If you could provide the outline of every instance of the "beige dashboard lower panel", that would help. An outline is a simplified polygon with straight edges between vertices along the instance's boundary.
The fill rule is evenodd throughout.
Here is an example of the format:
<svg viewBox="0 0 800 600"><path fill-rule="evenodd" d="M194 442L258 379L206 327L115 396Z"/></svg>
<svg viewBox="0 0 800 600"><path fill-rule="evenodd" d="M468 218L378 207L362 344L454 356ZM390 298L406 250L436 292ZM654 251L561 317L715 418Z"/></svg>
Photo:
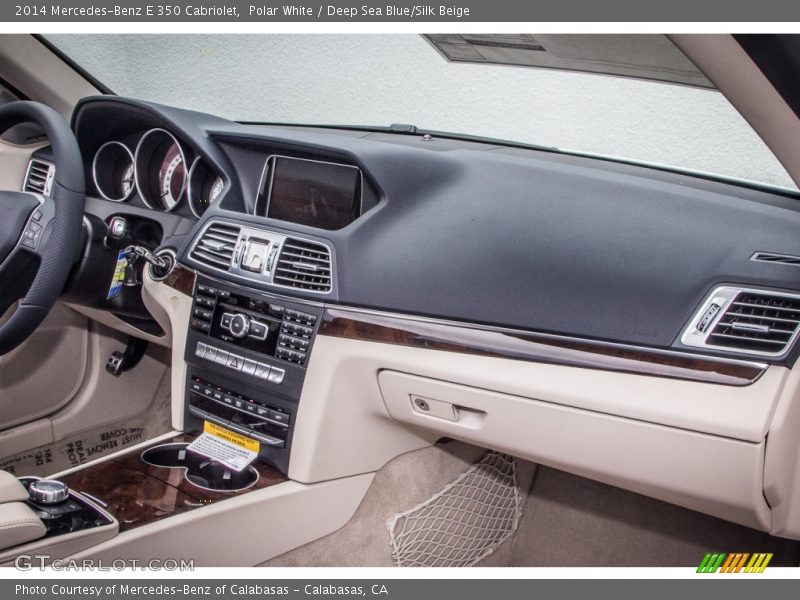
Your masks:
<svg viewBox="0 0 800 600"><path fill-rule="evenodd" d="M770 528L770 512L763 495L764 441L789 370L771 367L753 386L733 387L405 347L319 335L315 341L296 419L289 475L292 480L310 483L378 470L395 456L430 444L444 435L507 451L569 471L764 530ZM408 413L392 412L385 406L377 377L385 369L481 390L493 390L493 397L510 397L508 415L497 413L481 428L459 428L443 420L433 428L430 422Z"/></svg>
<svg viewBox="0 0 800 600"><path fill-rule="evenodd" d="M118 559L137 559L143 564L155 559L195 560L195 566L253 566L336 531L350 519L366 493L373 479L373 473L310 485L290 481L228 499L119 534L113 539L70 557L75 559L100 558L106 561Z"/></svg>
<svg viewBox="0 0 800 600"><path fill-rule="evenodd" d="M171 344L171 363L172 425L174 429L179 431L183 429L184 392L187 370L184 354L193 301L192 297L181 292L161 282L154 281L149 275L149 271L145 270L143 281L142 296L144 304L165 332Z"/></svg>
<svg viewBox="0 0 800 600"><path fill-rule="evenodd" d="M764 499L762 490L764 443L749 443L637 421L391 371L382 371L378 378L388 411L394 419L413 427L428 429L442 435L507 452L528 459L762 530L770 528L770 511ZM430 415L413 408L413 397L425 398L428 407L438 402L455 406L457 421Z"/></svg>
<svg viewBox="0 0 800 600"><path fill-rule="evenodd" d="M795 367L791 372L775 414L766 443L764 486L766 499L772 508L772 534L793 539L800 539L800 368Z"/></svg>

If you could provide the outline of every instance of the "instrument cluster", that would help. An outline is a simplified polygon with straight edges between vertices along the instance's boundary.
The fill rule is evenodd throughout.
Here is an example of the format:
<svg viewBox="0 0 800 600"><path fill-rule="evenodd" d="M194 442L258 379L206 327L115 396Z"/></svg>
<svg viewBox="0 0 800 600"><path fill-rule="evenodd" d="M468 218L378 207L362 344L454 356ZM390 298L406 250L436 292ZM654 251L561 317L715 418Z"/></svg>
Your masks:
<svg viewBox="0 0 800 600"><path fill-rule="evenodd" d="M92 162L92 174L96 190L101 197L114 202L125 202L137 195L143 204L150 208L167 212L175 210L185 201L194 215L200 217L225 189L224 179L198 154L189 162L190 151L168 129L154 128L143 133L133 148L118 140L109 141L100 146L95 153Z"/></svg>

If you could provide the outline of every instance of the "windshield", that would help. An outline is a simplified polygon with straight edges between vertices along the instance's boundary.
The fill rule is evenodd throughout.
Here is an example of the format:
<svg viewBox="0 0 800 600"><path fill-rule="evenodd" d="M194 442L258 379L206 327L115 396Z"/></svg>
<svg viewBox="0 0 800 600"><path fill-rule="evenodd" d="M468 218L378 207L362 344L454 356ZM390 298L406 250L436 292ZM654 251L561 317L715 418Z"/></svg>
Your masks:
<svg viewBox="0 0 800 600"><path fill-rule="evenodd" d="M797 190L785 170L752 129L720 93L712 89L623 77L544 68L450 61L427 39L418 35L219 35L49 35L48 39L85 70L118 94L201 111L240 121L341 126L386 127L393 123L413 124L420 129L493 138L681 168Z"/></svg>

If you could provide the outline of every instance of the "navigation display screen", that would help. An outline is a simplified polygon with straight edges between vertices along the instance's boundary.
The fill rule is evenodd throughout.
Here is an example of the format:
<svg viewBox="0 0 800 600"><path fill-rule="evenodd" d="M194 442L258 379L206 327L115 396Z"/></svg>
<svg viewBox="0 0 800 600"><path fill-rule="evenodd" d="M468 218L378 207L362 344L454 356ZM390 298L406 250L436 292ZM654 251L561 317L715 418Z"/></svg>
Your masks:
<svg viewBox="0 0 800 600"><path fill-rule="evenodd" d="M326 162L282 157L273 157L269 181L264 183L269 186L267 217L328 230L342 229L360 215L360 170L356 167Z"/></svg>

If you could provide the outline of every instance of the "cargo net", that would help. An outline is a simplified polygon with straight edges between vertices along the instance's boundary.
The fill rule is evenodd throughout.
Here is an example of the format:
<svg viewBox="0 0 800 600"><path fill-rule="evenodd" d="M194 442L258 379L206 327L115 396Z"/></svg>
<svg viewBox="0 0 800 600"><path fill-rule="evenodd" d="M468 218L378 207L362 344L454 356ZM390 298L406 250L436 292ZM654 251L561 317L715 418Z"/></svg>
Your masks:
<svg viewBox="0 0 800 600"><path fill-rule="evenodd" d="M489 555L516 531L522 511L516 473L516 463L513 457L490 451L453 482L428 500L405 512L394 515L387 523L393 559L399 567L465 567L474 565Z"/></svg>

